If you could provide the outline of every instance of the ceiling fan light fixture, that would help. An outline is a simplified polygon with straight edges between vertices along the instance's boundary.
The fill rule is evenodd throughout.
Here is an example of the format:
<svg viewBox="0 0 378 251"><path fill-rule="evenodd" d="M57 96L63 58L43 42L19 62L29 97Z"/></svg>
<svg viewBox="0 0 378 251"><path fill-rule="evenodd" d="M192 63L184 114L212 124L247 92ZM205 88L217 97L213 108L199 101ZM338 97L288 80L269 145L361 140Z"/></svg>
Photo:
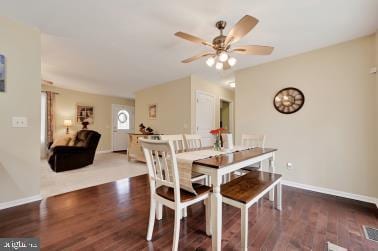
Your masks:
<svg viewBox="0 0 378 251"><path fill-rule="evenodd" d="M229 57L227 53L227 52L224 51L220 53L218 57L219 59L219 61L224 62L226 62L227 61Z"/></svg>
<svg viewBox="0 0 378 251"><path fill-rule="evenodd" d="M223 68L223 63L219 62L217 62L215 66L216 69L218 70L222 70Z"/></svg>
<svg viewBox="0 0 378 251"><path fill-rule="evenodd" d="M210 67L212 67L215 63L215 58L214 57L210 57L206 60L206 64Z"/></svg>
<svg viewBox="0 0 378 251"><path fill-rule="evenodd" d="M232 57L231 56L228 60L228 64L231 66L234 66L235 65L237 61L236 58Z"/></svg>

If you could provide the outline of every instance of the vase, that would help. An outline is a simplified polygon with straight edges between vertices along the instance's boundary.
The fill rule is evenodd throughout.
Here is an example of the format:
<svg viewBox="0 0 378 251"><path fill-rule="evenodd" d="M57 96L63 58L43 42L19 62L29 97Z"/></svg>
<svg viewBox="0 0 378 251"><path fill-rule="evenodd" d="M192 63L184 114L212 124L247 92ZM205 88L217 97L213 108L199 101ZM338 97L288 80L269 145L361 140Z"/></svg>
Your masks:
<svg viewBox="0 0 378 251"><path fill-rule="evenodd" d="M218 135L215 137L214 150L217 151L221 151L221 140L220 135Z"/></svg>

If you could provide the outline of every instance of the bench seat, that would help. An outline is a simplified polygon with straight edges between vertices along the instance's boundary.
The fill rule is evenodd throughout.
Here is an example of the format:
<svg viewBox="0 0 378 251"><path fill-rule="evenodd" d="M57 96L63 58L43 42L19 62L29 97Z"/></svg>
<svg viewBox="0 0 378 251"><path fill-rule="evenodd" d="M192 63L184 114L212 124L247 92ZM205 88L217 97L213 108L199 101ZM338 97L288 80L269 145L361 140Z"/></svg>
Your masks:
<svg viewBox="0 0 378 251"><path fill-rule="evenodd" d="M265 190L276 182L280 180L282 176L279 174L253 170L242 176L232 180L229 182L221 186L221 193L224 197L246 204L251 201Z"/></svg>
<svg viewBox="0 0 378 251"><path fill-rule="evenodd" d="M223 202L241 209L241 250L248 251L248 209L262 197L270 191L276 189L277 191L276 208L281 211L282 207L281 203L282 197L282 193L281 182L282 176L279 174L252 170L246 174L227 183L221 186L221 193L223 198Z"/></svg>

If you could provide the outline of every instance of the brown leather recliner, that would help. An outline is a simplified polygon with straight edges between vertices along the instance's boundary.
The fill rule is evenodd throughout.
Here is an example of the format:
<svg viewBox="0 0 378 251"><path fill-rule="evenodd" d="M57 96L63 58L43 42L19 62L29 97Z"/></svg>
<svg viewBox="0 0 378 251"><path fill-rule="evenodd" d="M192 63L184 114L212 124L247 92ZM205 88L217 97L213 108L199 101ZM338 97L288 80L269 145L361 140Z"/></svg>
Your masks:
<svg viewBox="0 0 378 251"><path fill-rule="evenodd" d="M82 130L77 133L76 139L75 137L73 146L57 146L51 149L50 150L50 155L48 159L48 162L52 170L56 172L60 172L69 170L76 169L87 166L93 163L94 158L97 146L99 142L101 136L98 132L90 130Z"/></svg>

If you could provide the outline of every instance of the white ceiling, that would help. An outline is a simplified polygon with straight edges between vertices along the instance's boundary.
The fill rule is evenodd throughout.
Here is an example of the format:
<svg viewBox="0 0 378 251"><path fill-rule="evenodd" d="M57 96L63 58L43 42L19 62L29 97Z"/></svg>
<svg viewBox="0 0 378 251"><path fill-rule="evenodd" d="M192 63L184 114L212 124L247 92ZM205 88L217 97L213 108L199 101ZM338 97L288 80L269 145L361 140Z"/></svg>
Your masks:
<svg viewBox="0 0 378 251"><path fill-rule="evenodd" d="M238 63L234 69L239 69L348 40L375 32L378 27L378 0L236 0L232 1L222 0L215 1L209 0L84 0L0 0L0 15L9 17L37 27L42 31L42 73L44 79L52 81L58 86L85 91L127 97L132 97L135 91L152 85L179 78L192 74L196 74L220 83L232 78L232 72L219 72L206 66L204 59L188 64L181 64L181 60L202 51L207 48L181 40L173 35L176 31L183 31L210 40L218 34L213 24L221 18L229 23L226 31L244 15L249 14L260 20L259 24L244 38L238 44L257 44L274 46L275 50L271 56L253 56L237 55Z"/></svg>

